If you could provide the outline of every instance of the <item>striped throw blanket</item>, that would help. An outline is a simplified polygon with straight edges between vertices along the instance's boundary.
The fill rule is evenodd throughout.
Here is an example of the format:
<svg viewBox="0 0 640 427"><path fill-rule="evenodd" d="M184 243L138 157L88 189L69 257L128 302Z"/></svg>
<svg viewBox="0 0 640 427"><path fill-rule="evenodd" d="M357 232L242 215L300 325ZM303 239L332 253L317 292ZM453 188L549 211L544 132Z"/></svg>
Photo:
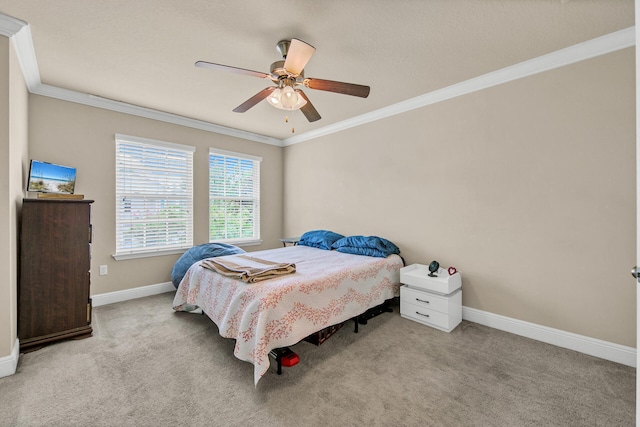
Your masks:
<svg viewBox="0 0 640 427"><path fill-rule="evenodd" d="M248 283L253 283L296 272L296 268L294 263L279 263L249 256L250 255L232 255L228 256L206 259L201 261L200 265L205 268L215 271L226 276L238 278Z"/></svg>

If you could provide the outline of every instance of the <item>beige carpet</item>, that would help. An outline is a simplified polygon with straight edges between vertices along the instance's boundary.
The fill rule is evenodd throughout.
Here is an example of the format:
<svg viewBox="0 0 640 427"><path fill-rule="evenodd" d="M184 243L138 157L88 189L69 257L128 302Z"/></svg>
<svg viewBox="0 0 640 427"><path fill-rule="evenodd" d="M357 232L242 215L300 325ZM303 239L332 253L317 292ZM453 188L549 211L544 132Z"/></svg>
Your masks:
<svg viewBox="0 0 640 427"><path fill-rule="evenodd" d="M204 316L171 311L172 293L95 308L93 315L94 336L83 340L63 342L20 356L17 374L0 379L0 425L5 426L288 426L631 426L635 424L635 369L466 322L449 334L401 318L397 311L376 317L354 334L351 327L344 327L320 347L304 342L292 347L302 358L297 367L285 368L282 376L275 374L275 363L254 389L251 365L233 358L233 341L219 337L216 326Z"/></svg>

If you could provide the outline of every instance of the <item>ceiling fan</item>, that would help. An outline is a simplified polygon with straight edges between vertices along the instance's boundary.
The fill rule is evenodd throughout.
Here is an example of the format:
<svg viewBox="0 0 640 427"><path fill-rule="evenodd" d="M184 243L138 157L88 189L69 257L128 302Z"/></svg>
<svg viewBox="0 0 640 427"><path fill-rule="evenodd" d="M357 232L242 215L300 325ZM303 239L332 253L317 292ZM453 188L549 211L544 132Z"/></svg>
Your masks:
<svg viewBox="0 0 640 427"><path fill-rule="evenodd" d="M283 59L271 64L270 73L266 73L230 66L202 61L197 61L194 66L198 67L214 69L257 77L270 79L276 86L267 87L238 106L232 111L241 113L245 112L266 98L271 105L277 108L285 110L295 110L300 109L310 123L319 120L321 117L306 95L298 86L303 86L307 88L343 94L365 98L369 95L370 87L361 85L328 80L304 77L304 68L315 51L314 47L303 41L294 38L290 40L282 40L278 42L276 47L281 54Z"/></svg>

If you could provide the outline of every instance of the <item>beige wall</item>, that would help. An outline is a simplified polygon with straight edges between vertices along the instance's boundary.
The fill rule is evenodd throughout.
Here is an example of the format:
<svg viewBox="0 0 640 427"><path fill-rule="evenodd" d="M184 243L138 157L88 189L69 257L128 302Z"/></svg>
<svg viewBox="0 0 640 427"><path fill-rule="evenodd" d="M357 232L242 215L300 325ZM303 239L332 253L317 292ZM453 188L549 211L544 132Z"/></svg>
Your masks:
<svg viewBox="0 0 640 427"><path fill-rule="evenodd" d="M10 331L11 339L17 335L17 288L20 260L19 255L20 223L19 218L23 199L26 193L26 180L29 166L28 161L28 91L15 50L11 49L10 118L10 148L9 158L10 163L7 168L9 172L10 192L9 196L10 236L10 256L11 304L12 320L15 319Z"/></svg>
<svg viewBox="0 0 640 427"><path fill-rule="evenodd" d="M283 177L282 148L138 117L31 94L29 107L30 115L30 158L77 167L76 192L95 201L92 212L93 236L91 269L92 295L166 282L170 281L171 268L180 255L171 255L120 261L115 261L111 256L115 251L115 134L119 133L195 146L194 165L194 245L208 242L208 149L214 147L263 157L261 172L261 233L263 245L244 248L250 250L274 248L280 245L279 239L282 235ZM108 276L98 276L99 265L108 265Z"/></svg>
<svg viewBox="0 0 640 427"><path fill-rule="evenodd" d="M298 235L310 229L324 228L345 234L381 235L399 245L408 264L438 260L443 266L455 265L463 274L463 305L477 309L628 346L635 346L635 286L629 272L635 261L635 145L634 50L628 49L429 106L421 109L285 148L285 235Z"/></svg>
<svg viewBox="0 0 640 427"><path fill-rule="evenodd" d="M9 39L5 37L0 37L0 207L0 271L2 275L0 282L0 358L10 355L14 349L17 335L17 286L18 264L18 213L23 195L23 169L27 156L27 128L28 112L27 105L28 93L14 49Z"/></svg>
<svg viewBox="0 0 640 427"><path fill-rule="evenodd" d="M92 295L170 281L170 269L178 255L114 262L114 133L119 133L195 145L195 244L207 242L207 154L209 146L262 156L262 246L246 249L265 249L279 246L278 238L320 227L348 234L373 234L387 237L399 245L408 264L438 259L444 266L455 265L464 273L463 305L624 345L635 346L635 285L628 272L635 259L634 49L629 49L492 88L293 146L280 148L35 95L29 96L29 157L78 167L77 191L96 201L93 209ZM8 332L0 321L0 356L7 353L6 344L15 338L15 321ZM6 120L5 104L6 69L0 69L0 119ZM0 304L13 300L11 286L0 286ZM12 216L10 207L0 208L0 222ZM109 276L96 275L100 264L108 264ZM0 133L0 150L8 150L5 134ZM9 51L9 43L0 46L0 59ZM0 247L0 256L16 246ZM1 201L14 196L0 192Z"/></svg>

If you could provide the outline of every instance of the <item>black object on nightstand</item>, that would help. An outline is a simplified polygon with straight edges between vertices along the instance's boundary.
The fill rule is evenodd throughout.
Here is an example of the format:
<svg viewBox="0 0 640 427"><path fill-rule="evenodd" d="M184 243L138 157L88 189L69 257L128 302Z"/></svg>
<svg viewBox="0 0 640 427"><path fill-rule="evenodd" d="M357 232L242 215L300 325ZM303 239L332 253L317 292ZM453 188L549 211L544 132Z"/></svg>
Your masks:
<svg viewBox="0 0 640 427"><path fill-rule="evenodd" d="M290 238L283 238L279 239L283 244L284 248L285 247L288 245L295 246L297 245L299 241L299 237L292 237Z"/></svg>

